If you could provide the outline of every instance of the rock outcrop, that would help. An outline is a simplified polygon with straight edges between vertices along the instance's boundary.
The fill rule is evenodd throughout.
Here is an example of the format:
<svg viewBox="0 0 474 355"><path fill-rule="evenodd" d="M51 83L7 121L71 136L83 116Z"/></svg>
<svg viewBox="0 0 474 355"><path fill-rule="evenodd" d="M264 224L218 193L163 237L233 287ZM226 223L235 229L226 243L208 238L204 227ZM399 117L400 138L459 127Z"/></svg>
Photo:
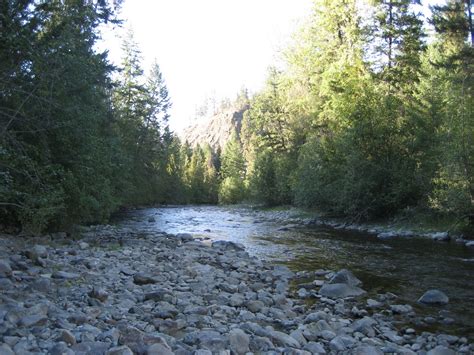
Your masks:
<svg viewBox="0 0 474 355"><path fill-rule="evenodd" d="M185 129L180 136L183 140L188 142L193 147L197 145L209 144L213 150L223 149L233 133L234 132L240 133L244 112L248 110L248 106L232 106L222 110L208 117L201 118Z"/></svg>

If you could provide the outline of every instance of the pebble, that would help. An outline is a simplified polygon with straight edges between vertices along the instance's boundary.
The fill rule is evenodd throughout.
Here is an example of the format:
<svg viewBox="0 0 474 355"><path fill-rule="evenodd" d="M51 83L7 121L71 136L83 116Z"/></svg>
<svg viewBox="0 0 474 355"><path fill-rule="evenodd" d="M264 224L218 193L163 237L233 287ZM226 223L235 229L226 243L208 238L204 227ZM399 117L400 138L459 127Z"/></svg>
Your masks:
<svg viewBox="0 0 474 355"><path fill-rule="evenodd" d="M250 339L248 335L240 329L237 328L230 331L229 335L230 349L235 353L240 355L241 354L245 354L250 351L249 348L250 343Z"/></svg>

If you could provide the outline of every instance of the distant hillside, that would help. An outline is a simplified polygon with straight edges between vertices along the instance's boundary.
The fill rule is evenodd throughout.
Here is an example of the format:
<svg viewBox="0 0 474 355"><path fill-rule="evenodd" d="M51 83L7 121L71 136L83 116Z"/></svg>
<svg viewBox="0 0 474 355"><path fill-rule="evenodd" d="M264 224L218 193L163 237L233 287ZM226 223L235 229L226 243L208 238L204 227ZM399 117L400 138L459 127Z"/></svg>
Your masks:
<svg viewBox="0 0 474 355"><path fill-rule="evenodd" d="M248 109L248 105L233 106L225 108L210 116L201 118L197 120L183 131L180 135L182 139L189 142L193 147L200 143L200 145L207 143L214 149L221 148L222 150L234 130L240 132L244 112Z"/></svg>

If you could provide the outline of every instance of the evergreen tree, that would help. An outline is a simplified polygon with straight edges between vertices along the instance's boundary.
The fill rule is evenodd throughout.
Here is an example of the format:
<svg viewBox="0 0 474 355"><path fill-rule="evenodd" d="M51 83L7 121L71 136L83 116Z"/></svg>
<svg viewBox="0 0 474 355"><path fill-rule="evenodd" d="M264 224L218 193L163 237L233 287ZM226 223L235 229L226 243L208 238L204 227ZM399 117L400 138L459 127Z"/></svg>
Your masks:
<svg viewBox="0 0 474 355"><path fill-rule="evenodd" d="M113 151L117 149L110 128L111 119L107 95L109 88L108 76L110 69L105 54L94 52L98 26L112 18L113 14L112 8L105 2L94 4L87 2L43 2L7 0L0 5L0 102L0 113L2 125L0 157L2 183L0 212L4 223L20 223L25 229L38 232L47 227L58 227L74 222L88 222L104 220L117 205L115 176L120 161Z"/></svg>
<svg viewBox="0 0 474 355"><path fill-rule="evenodd" d="M242 151L241 144L235 132L234 132L225 147L221 159L221 176L222 180L219 191L219 202L224 204L231 203L236 203L242 201L245 195L245 187L244 183L245 175L245 162Z"/></svg>
<svg viewBox="0 0 474 355"><path fill-rule="evenodd" d="M368 47L372 47L371 53L373 65L380 76L388 85L389 90L404 88L403 83L412 83L417 80L420 67L420 58L424 45L423 43L424 35L422 28L423 22L419 14L414 13L410 8L411 3L418 1L408 0L378 0L373 2L376 6L376 15L371 30L371 35L368 39L369 44Z"/></svg>
<svg viewBox="0 0 474 355"><path fill-rule="evenodd" d="M438 123L437 136L439 143L435 154L438 158L439 169L433 181L434 187L430 201L435 210L445 213L453 214L462 219L466 219L472 230L474 223L474 120L472 114L474 110L474 79L472 74L474 70L474 51L470 36L472 29L471 2L448 1L446 5L433 8L433 22L438 35L437 41L432 44L430 60L431 66L427 69L427 82L436 82L436 86L425 86L424 96L427 100L426 112L430 114L434 112Z"/></svg>

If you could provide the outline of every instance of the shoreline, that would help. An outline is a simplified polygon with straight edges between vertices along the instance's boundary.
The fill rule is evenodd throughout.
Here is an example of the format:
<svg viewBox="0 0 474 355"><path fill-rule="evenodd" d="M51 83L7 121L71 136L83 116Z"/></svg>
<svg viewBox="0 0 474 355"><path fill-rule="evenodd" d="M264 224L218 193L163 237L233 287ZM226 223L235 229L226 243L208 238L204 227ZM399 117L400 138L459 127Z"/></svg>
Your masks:
<svg viewBox="0 0 474 355"><path fill-rule="evenodd" d="M286 267L250 257L243 246L232 242L217 241L210 245L194 240L190 234L144 233L139 230L109 226L95 226L83 230L80 240L71 240L61 232L48 237L19 239L13 236L0 235L1 339L0 352L7 354L49 353L54 354L191 354L243 354L248 352L275 354L345 353L376 354L387 352L410 354L432 354L471 353L474 347L466 337L417 331L411 327L397 325L403 320L413 320L415 312L411 306L398 303L394 294L381 294L374 299L361 302L353 292L363 292L363 286L358 283L357 276L344 276L342 282L336 271L321 270L303 275L312 277L313 281L295 291L291 290L291 282L298 276ZM322 289L340 288L344 297L328 293ZM308 304L308 298L315 302Z"/></svg>
<svg viewBox="0 0 474 355"><path fill-rule="evenodd" d="M263 212L273 215L276 220L283 222L288 221L287 225L298 224L308 226L325 226L337 230L352 231L376 236L380 239L403 238L423 238L430 239L437 242L453 242L463 244L469 248L474 248L474 240L466 238L461 234L429 227L421 228L410 228L410 225L405 226L401 225L393 226L393 221L387 220L377 223L354 223L341 218L333 218L325 217L315 212L291 206L287 207L278 207L278 210L257 208L251 206L247 206L257 212Z"/></svg>

